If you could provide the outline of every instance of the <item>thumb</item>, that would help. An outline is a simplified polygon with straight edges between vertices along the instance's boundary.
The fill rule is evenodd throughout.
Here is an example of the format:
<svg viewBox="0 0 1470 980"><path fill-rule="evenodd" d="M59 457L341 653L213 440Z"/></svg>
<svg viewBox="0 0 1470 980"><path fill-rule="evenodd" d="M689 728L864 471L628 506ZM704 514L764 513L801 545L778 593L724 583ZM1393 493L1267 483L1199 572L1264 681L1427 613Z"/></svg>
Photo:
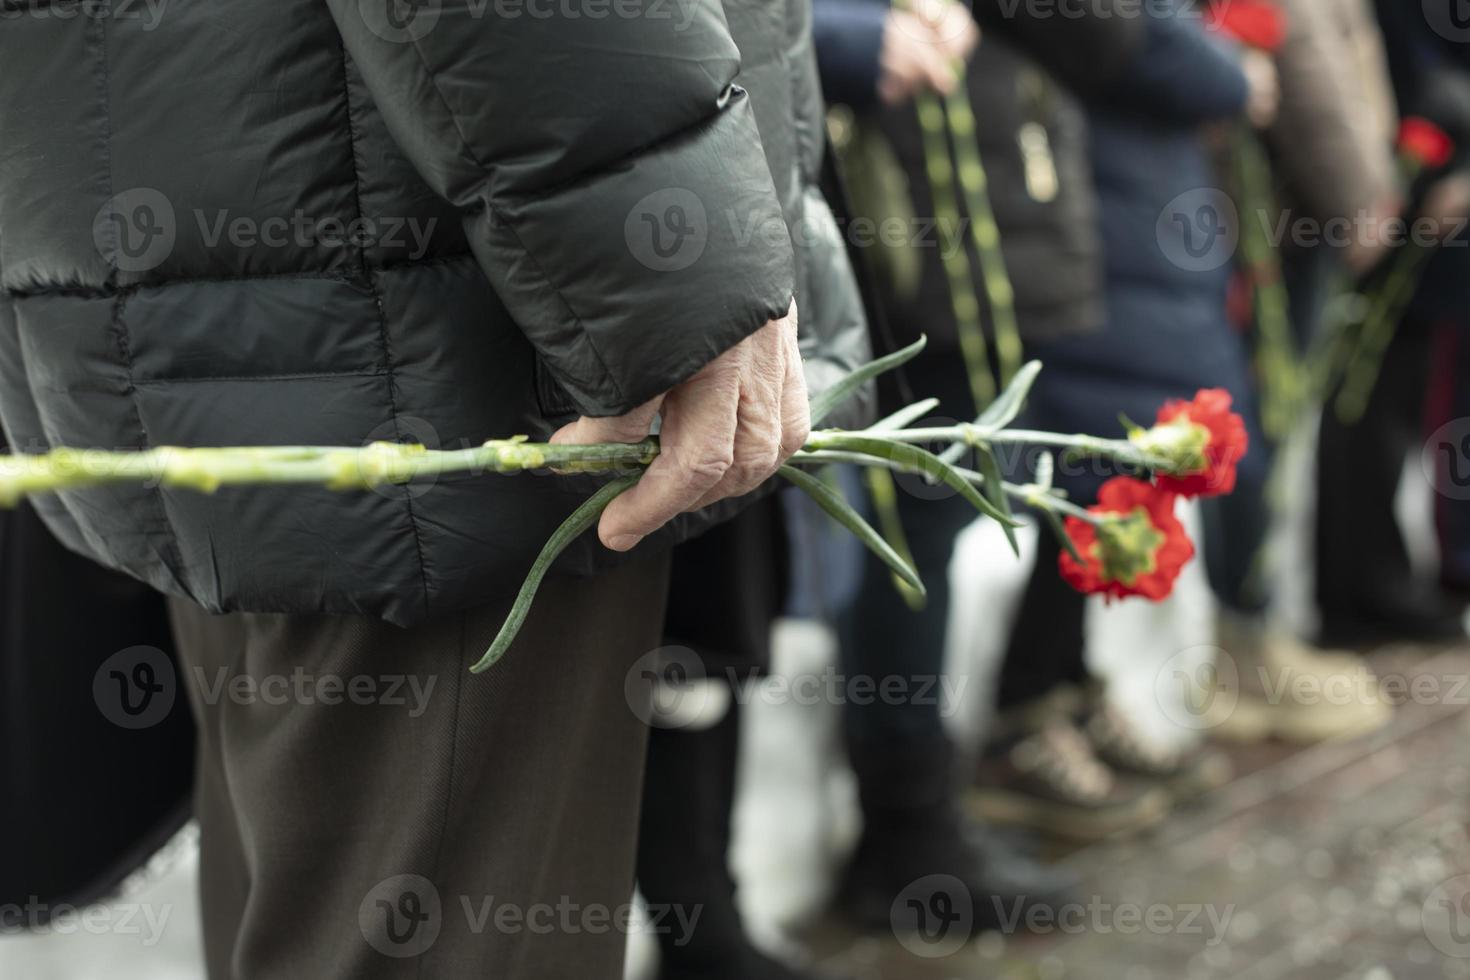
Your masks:
<svg viewBox="0 0 1470 980"><path fill-rule="evenodd" d="M581 417L557 430L551 437L550 443L557 444L631 443L640 441L648 435L651 424L663 400L663 396L659 396L620 416L608 417Z"/></svg>

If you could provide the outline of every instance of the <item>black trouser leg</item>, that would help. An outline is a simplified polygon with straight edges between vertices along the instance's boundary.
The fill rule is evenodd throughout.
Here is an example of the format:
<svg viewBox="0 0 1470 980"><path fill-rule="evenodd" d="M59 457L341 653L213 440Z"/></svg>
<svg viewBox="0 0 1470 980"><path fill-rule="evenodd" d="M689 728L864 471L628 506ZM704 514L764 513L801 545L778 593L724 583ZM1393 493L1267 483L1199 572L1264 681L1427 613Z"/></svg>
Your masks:
<svg viewBox="0 0 1470 980"><path fill-rule="evenodd" d="M998 682L997 707L1002 710L1032 701L1064 683L1078 683L1086 679L1084 623L1087 598L1073 589L1060 576L1057 566L1060 544L1048 529L1042 528L1039 535L1037 558L1020 605Z"/></svg>
<svg viewBox="0 0 1470 980"><path fill-rule="evenodd" d="M658 939L666 971L672 967L709 968L740 952L744 945L742 926L735 902L736 887L728 865L740 726L738 703L732 700L730 710L714 727L705 730L651 729L638 846L638 884L658 922ZM700 910L698 920L688 935L679 926L679 917L662 909Z"/></svg>
<svg viewBox="0 0 1470 980"><path fill-rule="evenodd" d="M1384 357L1381 374L1362 418L1350 426L1340 421L1330 400L1324 409L1319 435L1316 540L1316 592L1325 627L1335 617L1379 609L1403 594L1412 576L1409 556L1395 519L1395 501L1406 454L1419 441L1429 352L1425 332L1410 323L1403 323Z"/></svg>

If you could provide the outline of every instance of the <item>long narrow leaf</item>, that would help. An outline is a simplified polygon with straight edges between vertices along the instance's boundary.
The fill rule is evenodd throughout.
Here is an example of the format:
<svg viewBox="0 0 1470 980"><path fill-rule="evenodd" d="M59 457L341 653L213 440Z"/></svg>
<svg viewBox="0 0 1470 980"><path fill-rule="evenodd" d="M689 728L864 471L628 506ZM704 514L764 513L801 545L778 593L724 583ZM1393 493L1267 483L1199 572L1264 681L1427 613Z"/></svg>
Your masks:
<svg viewBox="0 0 1470 980"><path fill-rule="evenodd" d="M933 398L928 398L901 409L869 426L868 431L891 431L903 429L924 417L940 405L939 399Z"/></svg>
<svg viewBox="0 0 1470 980"><path fill-rule="evenodd" d="M525 620L541 583L551 565L569 544L594 524L612 500L633 486L642 476L642 472L610 481L578 507L558 528L548 540L535 560L520 589L506 620L486 654L471 669L471 673L480 673L497 663L512 644Z"/></svg>
<svg viewBox="0 0 1470 980"><path fill-rule="evenodd" d="M897 490L892 471L876 467L869 467L865 471L870 500L877 520L877 529L884 539L907 564L914 567L914 560L897 506ZM921 611L925 604L925 597L908 586L906 582L895 574L891 576L894 585L909 608L916 612Z"/></svg>
<svg viewBox="0 0 1470 980"><path fill-rule="evenodd" d="M1049 522L1062 545L1077 562L1085 564L1085 560L1081 554L1071 536L1067 531L1063 520L1054 510L1039 508Z"/></svg>
<svg viewBox="0 0 1470 980"><path fill-rule="evenodd" d="M812 399L810 409L811 423L814 428L837 407L870 380L909 361L923 350L927 341L925 337L920 337L917 341L900 350L876 359L852 371Z"/></svg>
<svg viewBox="0 0 1470 980"><path fill-rule="evenodd" d="M984 478L982 490L984 495L1008 520L1001 522L1001 526L1014 553L1019 554L1019 546L1015 533L1012 512L1004 484L1004 479L994 453L986 446L976 446L977 468Z"/></svg>
<svg viewBox="0 0 1470 980"><path fill-rule="evenodd" d="M1001 523L1017 526L1014 519L999 510L976 490L953 466L932 453L917 446L876 437L833 432L820 434L813 437L814 448L828 448L849 450L886 459L901 465L909 472L930 478L936 478L960 494L979 511Z"/></svg>
<svg viewBox="0 0 1470 980"><path fill-rule="evenodd" d="M1042 367L1042 362L1033 360L1024 365L1005 389L976 419L975 424L978 428L990 431L996 431L1010 424L1020 413ZM939 455L946 462L952 464L959 462L970 448L967 443L956 442Z"/></svg>
<svg viewBox="0 0 1470 980"><path fill-rule="evenodd" d="M815 476L788 465L783 465L779 471L781 476L808 494L817 504L840 524L853 533L908 586L921 595L925 594L924 585L916 570L906 561L836 492Z"/></svg>
<svg viewBox="0 0 1470 980"><path fill-rule="evenodd" d="M1001 393L980 415L977 421L978 425L985 428L999 429L1011 423L1019 414L1042 368L1042 362L1034 360L1027 363L1019 369L1011 382Z"/></svg>

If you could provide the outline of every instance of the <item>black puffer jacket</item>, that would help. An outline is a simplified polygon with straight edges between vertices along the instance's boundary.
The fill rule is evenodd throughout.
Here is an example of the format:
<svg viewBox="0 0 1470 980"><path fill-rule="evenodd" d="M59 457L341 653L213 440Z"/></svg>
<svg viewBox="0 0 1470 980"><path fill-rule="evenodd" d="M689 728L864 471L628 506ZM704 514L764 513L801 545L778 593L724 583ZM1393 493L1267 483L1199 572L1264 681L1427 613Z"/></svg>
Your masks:
<svg viewBox="0 0 1470 980"><path fill-rule="evenodd" d="M706 0L685 4L399 4L393 0L176 0L165 7L0 0L0 416L19 452L59 445L116 448L170 445L360 444L371 439L411 439L450 448L517 433L543 438L576 413L619 414L671 386L799 299L813 386L864 357L865 334L849 270L815 187L823 143L820 98L809 46L807 0ZM48 524L71 547L214 610L359 612L405 624L512 589L551 530L589 490L583 479L488 475L346 496L311 488L232 489L210 496L131 486L88 490L38 502ZM565 569L584 573L611 557L589 536L567 555Z"/></svg>

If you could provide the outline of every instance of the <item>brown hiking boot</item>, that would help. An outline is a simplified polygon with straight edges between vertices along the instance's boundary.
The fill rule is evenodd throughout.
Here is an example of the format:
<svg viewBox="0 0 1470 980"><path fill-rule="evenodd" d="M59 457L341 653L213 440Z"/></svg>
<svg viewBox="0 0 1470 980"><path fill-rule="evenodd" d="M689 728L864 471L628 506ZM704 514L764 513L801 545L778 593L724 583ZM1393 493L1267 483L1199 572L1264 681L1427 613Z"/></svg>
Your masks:
<svg viewBox="0 0 1470 980"><path fill-rule="evenodd" d="M983 820L1032 828L1071 840L1090 841L1135 833L1155 824L1167 814L1173 801L1167 792L1113 770L1097 756L1089 739L1075 724L1072 716L1078 702L1076 692L1067 688L1009 714L998 726L999 733L980 761L976 785L970 791L966 804L974 815Z"/></svg>
<svg viewBox="0 0 1470 980"><path fill-rule="evenodd" d="M1308 646L1291 635L1239 616L1221 615L1217 643L1230 657L1217 666L1218 683L1203 721L1216 735L1236 741L1251 742L1274 738L1300 744L1357 737L1382 729L1392 718L1392 704L1381 696L1376 677L1360 657L1345 651L1323 650Z"/></svg>
<svg viewBox="0 0 1470 980"><path fill-rule="evenodd" d="M1235 768L1225 753L1204 743L1184 747L1163 745L1148 736L1107 697L1104 687L1098 683L1085 692L1086 702L1079 722L1099 759L1115 771L1156 783L1166 790L1176 803L1186 802L1228 783Z"/></svg>

